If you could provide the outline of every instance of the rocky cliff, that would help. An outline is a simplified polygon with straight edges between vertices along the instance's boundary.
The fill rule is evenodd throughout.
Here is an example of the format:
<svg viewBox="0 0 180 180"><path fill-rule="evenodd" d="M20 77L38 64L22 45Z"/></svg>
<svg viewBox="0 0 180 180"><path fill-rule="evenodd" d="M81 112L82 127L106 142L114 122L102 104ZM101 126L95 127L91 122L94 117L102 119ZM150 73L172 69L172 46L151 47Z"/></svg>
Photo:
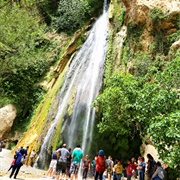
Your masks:
<svg viewBox="0 0 180 180"><path fill-rule="evenodd" d="M175 42L171 43L168 38L175 33L177 33L180 28L180 3L178 0L174 1L166 0L165 1L157 0L147 1L149 0L122 0L122 2L115 0L111 0L109 19L110 17L110 29L111 27L110 36L111 43L109 46L109 54L111 60L110 65L115 64L115 66L111 67L113 72L118 72L122 70L127 69L129 72L131 68L125 67L129 64L132 66L134 65L133 58L129 56L128 62L122 62L122 51L123 45L121 40L124 38L125 45L126 49L128 54L135 53L139 51L149 53L153 56L155 56L156 52L164 55L168 54L171 48L176 51L180 46L180 40L175 40ZM55 116L52 113L50 119L48 116L49 110L52 105L55 96L61 86L63 82L64 74L67 69L71 59L78 46L78 40L82 32L77 32L67 46L64 51L63 56L59 60L56 66L52 68L54 72L54 74L48 82L46 82L46 87L48 87L48 92L44 99L41 103L37 109L33 118L29 129L22 138L19 142L17 146L25 146L29 145L34 149L38 151L43 139L45 135L43 132L47 130L52 118ZM55 131L60 132L60 129ZM84 34L86 31L83 30ZM123 69L122 66L126 68ZM54 106L57 108L57 105Z"/></svg>

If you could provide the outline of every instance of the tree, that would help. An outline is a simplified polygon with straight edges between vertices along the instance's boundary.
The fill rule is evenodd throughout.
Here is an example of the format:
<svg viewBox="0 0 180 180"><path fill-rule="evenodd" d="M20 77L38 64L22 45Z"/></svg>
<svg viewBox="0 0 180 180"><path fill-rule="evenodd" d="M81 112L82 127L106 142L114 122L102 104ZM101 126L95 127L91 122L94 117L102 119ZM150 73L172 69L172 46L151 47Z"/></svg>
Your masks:
<svg viewBox="0 0 180 180"><path fill-rule="evenodd" d="M58 9L57 12L57 17L55 20L54 24L56 28L60 31L73 31L80 27L84 21L89 11L89 5L87 1L85 0L61 0L59 3Z"/></svg>
<svg viewBox="0 0 180 180"><path fill-rule="evenodd" d="M161 72L154 75L156 81L152 82L144 81L144 78L140 77L134 77L129 74L124 74L114 75L108 80L107 87L102 94L98 96L95 102L95 106L100 106L102 111L102 121L98 125L100 132L105 132L111 129L117 134L124 135L130 135L135 130L140 132L140 136L143 137L148 135L151 140L155 143L155 146L160 154L160 156L164 162L168 163L170 167L175 168L179 163L179 149L180 147L179 142L180 132L176 130L180 128L179 119L179 109L180 105L179 94L179 90L174 88L178 85L171 86L170 81L164 81L164 79L173 78L174 82L179 82L179 66L180 58L175 58L171 63L167 64L166 68Z"/></svg>

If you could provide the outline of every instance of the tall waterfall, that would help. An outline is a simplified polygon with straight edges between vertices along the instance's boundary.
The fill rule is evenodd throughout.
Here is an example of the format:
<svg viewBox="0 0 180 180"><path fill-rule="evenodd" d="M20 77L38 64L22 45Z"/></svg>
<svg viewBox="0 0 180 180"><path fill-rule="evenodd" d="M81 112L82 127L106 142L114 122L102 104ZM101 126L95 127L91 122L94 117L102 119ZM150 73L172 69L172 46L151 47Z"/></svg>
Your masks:
<svg viewBox="0 0 180 180"><path fill-rule="evenodd" d="M97 96L101 87L102 81L105 58L106 51L107 47L108 27L108 19L107 4L105 0L103 13L97 20L93 26L86 41L85 42L72 60L70 64L62 87L57 100L59 104L58 109L52 124L47 133L44 139L37 161L39 161L38 165L42 167L46 160L47 149L50 147L53 140L54 132L58 123L60 119L63 119L61 134L63 137L63 141L67 144L67 148L68 147L74 148L76 144L80 144L84 152L87 153L89 152L92 139L93 130L95 117L95 109L91 107L92 103ZM71 108L72 116L67 116L68 108ZM73 97L73 103L69 103L71 97Z"/></svg>

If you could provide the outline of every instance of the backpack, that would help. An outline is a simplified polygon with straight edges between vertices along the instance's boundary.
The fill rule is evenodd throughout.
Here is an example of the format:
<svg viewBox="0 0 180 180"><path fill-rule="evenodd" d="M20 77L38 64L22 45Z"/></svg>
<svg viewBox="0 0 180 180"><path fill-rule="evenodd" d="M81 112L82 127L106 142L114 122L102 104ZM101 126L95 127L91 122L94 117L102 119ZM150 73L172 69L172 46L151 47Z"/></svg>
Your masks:
<svg viewBox="0 0 180 180"><path fill-rule="evenodd" d="M112 161L108 159L107 159L105 163L105 166L108 172L111 172L112 170Z"/></svg>
<svg viewBox="0 0 180 180"><path fill-rule="evenodd" d="M103 156L98 156L97 159L97 168L98 172L103 172L105 170L105 166L106 158Z"/></svg>

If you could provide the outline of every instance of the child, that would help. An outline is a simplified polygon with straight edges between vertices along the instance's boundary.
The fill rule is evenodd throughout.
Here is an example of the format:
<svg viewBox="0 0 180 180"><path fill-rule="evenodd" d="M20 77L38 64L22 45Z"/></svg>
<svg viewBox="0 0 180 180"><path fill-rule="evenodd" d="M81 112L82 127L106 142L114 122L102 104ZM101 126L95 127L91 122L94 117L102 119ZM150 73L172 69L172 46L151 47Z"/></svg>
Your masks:
<svg viewBox="0 0 180 180"><path fill-rule="evenodd" d="M14 166L15 162L16 159L13 159L12 163L11 161L11 165L7 172L11 170Z"/></svg>

